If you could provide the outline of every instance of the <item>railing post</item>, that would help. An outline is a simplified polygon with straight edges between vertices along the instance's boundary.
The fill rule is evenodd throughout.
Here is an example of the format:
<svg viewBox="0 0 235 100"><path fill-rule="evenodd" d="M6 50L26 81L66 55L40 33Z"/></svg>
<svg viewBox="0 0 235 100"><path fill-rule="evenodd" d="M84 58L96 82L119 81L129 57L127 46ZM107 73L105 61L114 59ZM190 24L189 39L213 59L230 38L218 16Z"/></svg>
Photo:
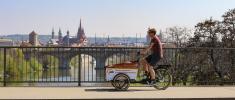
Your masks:
<svg viewBox="0 0 235 100"><path fill-rule="evenodd" d="M81 63L81 58L82 60L81 56L81 52L80 54L79 52L79 59L78 57L79 61L78 64L79 62L78 67L78 86L81 86L81 66L82 68ZM79 51L80 52L80 48Z"/></svg>
<svg viewBox="0 0 235 100"><path fill-rule="evenodd" d="M175 60L174 58L174 72L172 73L176 74L177 72L175 71L179 71L176 69L179 69L178 66L179 61L178 63L179 60L178 57L179 48L174 48L176 49L171 49L174 54L175 55L171 55L174 56ZM171 76L173 77L172 82L173 80L173 85L175 85L176 84L178 80L174 78L176 77L175 76ZM172 63L173 63L173 62L172 61Z"/></svg>
<svg viewBox="0 0 235 100"><path fill-rule="evenodd" d="M6 73L7 75L6 70L6 48L4 48L4 80L3 78L4 83L3 86L6 87L6 76L7 78Z"/></svg>

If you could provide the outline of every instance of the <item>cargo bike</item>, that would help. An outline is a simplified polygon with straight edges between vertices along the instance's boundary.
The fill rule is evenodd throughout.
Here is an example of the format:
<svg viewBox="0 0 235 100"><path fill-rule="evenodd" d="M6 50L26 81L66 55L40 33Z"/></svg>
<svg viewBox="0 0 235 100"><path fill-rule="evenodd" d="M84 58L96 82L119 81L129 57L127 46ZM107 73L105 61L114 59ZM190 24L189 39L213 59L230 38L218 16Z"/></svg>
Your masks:
<svg viewBox="0 0 235 100"><path fill-rule="evenodd" d="M140 84L141 86L145 86L149 87L150 86L155 88L159 90L164 90L168 88L171 83L172 79L172 77L169 71L169 68L172 66L169 64L156 64L158 65L154 66L154 70L156 74L155 79L156 77L156 84L150 84L150 75L145 75L145 79L144 77L143 70L141 70L141 65L140 61L145 57L139 53L141 52L137 52L137 60L133 61L130 61L118 64L111 65L105 66L105 75L106 81L107 81L111 82L112 86L117 90L128 90L129 87L131 83Z"/></svg>

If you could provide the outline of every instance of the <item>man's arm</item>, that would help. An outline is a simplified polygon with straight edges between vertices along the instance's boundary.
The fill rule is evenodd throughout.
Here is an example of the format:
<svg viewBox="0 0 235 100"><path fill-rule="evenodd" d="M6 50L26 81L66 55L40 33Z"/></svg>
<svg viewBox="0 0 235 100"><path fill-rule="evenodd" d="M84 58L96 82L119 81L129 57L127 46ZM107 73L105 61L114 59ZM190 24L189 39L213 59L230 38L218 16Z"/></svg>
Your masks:
<svg viewBox="0 0 235 100"><path fill-rule="evenodd" d="M145 54L153 47L154 43L151 43L150 45L141 52L141 54Z"/></svg>

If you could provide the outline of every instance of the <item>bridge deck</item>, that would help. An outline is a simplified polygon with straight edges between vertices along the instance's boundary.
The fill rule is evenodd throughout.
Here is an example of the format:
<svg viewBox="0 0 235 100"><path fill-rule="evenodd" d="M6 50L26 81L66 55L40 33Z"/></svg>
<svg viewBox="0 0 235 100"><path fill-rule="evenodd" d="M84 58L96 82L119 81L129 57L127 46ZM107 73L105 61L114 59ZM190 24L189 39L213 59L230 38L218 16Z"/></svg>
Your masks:
<svg viewBox="0 0 235 100"><path fill-rule="evenodd" d="M166 99L179 98L235 98L235 87L171 87L164 91L155 90L154 88L148 87L132 87L127 91L121 91L123 92L113 90L113 88L109 87L1 87L0 90L0 99L12 99L16 98L27 99L49 99L54 98L54 99L58 98L63 99L77 99L81 98L86 99L91 99L95 98L99 99L104 98L102 99L109 98L114 98L112 99L119 98L129 99L134 98L132 99L139 98L148 98L153 99L162 98Z"/></svg>

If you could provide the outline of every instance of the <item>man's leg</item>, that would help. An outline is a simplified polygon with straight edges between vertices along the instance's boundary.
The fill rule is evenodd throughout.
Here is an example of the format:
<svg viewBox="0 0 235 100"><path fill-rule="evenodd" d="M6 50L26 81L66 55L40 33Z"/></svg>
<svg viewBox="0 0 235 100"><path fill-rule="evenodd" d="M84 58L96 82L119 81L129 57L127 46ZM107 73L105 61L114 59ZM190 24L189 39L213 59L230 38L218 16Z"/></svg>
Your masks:
<svg viewBox="0 0 235 100"><path fill-rule="evenodd" d="M149 68L149 62L151 61L152 57L152 55L147 56L146 58L142 59L142 63L145 71L145 74L148 74L149 72L148 68L149 70L148 66Z"/></svg>
<svg viewBox="0 0 235 100"><path fill-rule="evenodd" d="M152 68L154 67L150 65L149 67L150 77L151 75L151 80L155 80L155 76L156 78L155 74L156 76L154 69Z"/></svg>
<svg viewBox="0 0 235 100"><path fill-rule="evenodd" d="M149 72L148 68L148 64L146 60L144 59L140 62L142 62L142 66L143 66L145 72Z"/></svg>
<svg viewBox="0 0 235 100"><path fill-rule="evenodd" d="M156 78L156 74L154 70L154 67L160 59L161 58L156 55L154 55L153 58L152 58L150 63L148 64L150 65L149 68L151 79L151 81L152 79L151 84L155 84L156 83L155 76Z"/></svg>

